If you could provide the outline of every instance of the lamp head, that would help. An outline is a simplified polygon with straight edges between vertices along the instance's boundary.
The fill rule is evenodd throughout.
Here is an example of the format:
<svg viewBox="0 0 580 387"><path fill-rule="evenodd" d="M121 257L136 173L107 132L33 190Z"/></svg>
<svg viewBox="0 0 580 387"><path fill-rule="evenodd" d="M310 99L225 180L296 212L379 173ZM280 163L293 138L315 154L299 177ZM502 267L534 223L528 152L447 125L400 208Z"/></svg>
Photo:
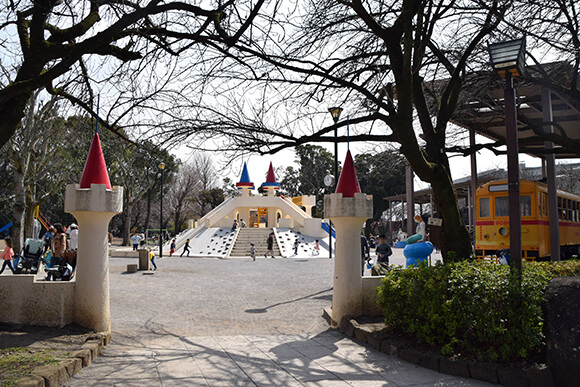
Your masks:
<svg viewBox="0 0 580 387"><path fill-rule="evenodd" d="M490 55L490 59L493 69L499 74L501 78L505 78L508 71L512 77L519 77L524 73L525 63L525 47L526 39L524 37L520 39L510 41L491 44L488 44L488 51Z"/></svg>
<svg viewBox="0 0 580 387"><path fill-rule="evenodd" d="M332 107L327 110L330 112L335 123L335 125L338 121L341 114L343 110L343 108L339 107Z"/></svg>
<svg viewBox="0 0 580 387"><path fill-rule="evenodd" d="M166 165L162 162L159 164L159 168L162 170L164 170Z"/></svg>

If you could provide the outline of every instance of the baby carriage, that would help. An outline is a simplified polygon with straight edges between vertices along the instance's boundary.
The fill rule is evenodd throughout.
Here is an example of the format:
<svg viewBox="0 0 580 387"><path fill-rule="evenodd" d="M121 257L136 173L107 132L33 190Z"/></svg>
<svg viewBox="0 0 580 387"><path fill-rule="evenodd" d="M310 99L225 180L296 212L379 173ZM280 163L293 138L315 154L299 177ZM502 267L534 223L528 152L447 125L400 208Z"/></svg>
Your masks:
<svg viewBox="0 0 580 387"><path fill-rule="evenodd" d="M58 280L65 281L70 281L74 276L74 269L76 268L77 252L76 250L65 250L63 256L64 257L51 257L50 262L45 269L47 275L46 280L49 281L52 279L54 281Z"/></svg>
<svg viewBox="0 0 580 387"><path fill-rule="evenodd" d="M26 239L24 247L20 255L14 258L18 261L17 262L14 270L15 274L37 274L41 258L43 252L44 242L41 240L30 238Z"/></svg>

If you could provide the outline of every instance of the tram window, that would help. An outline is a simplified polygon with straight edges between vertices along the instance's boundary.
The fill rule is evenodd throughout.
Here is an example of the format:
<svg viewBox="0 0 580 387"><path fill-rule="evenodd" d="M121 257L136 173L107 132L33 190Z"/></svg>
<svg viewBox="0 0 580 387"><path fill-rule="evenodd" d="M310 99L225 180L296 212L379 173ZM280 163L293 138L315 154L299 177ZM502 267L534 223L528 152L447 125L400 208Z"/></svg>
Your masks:
<svg viewBox="0 0 580 387"><path fill-rule="evenodd" d="M520 204L521 216L531 216L532 214L531 200L531 196L527 195L520 197Z"/></svg>
<svg viewBox="0 0 580 387"><path fill-rule="evenodd" d="M479 216L482 217L490 217L490 201L488 197L484 197L479 199Z"/></svg>
<svg viewBox="0 0 580 387"><path fill-rule="evenodd" d="M546 194L542 194L543 204L543 214L544 216L548 216L548 211L547 196Z"/></svg>
<svg viewBox="0 0 580 387"><path fill-rule="evenodd" d="M496 197L495 200L495 215L496 217L509 216L509 204L508 197Z"/></svg>
<svg viewBox="0 0 580 387"><path fill-rule="evenodd" d="M559 220L563 220L562 199L563 198L559 197L557 198L558 206L558 218Z"/></svg>

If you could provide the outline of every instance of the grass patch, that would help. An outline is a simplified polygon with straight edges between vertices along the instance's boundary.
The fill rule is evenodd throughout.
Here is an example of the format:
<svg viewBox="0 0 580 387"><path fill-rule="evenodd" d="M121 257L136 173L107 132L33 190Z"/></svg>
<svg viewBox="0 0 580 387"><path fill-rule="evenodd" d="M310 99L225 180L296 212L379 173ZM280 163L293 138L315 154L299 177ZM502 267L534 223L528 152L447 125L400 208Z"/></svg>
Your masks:
<svg viewBox="0 0 580 387"><path fill-rule="evenodd" d="M16 380L30 374L35 367L49 365L59 365L59 360L52 350L40 349L33 349L22 347L15 348L0 348L0 387L10 387L15 385Z"/></svg>

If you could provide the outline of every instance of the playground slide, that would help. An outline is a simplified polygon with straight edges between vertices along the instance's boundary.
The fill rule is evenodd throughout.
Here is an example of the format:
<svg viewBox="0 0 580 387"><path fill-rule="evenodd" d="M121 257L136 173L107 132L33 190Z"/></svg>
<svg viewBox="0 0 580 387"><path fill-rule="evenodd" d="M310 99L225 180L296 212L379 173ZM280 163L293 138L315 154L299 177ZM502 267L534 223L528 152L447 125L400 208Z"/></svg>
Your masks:
<svg viewBox="0 0 580 387"><path fill-rule="evenodd" d="M329 232L329 224L326 222L322 222L321 224L321 228L327 233ZM332 230L332 237L335 238L336 238L336 235L334 227Z"/></svg>
<svg viewBox="0 0 580 387"><path fill-rule="evenodd" d="M13 222L11 222L1 228L0 229L0 235L3 231L5 234L5 236L7 236L9 235L8 231L13 224Z"/></svg>

